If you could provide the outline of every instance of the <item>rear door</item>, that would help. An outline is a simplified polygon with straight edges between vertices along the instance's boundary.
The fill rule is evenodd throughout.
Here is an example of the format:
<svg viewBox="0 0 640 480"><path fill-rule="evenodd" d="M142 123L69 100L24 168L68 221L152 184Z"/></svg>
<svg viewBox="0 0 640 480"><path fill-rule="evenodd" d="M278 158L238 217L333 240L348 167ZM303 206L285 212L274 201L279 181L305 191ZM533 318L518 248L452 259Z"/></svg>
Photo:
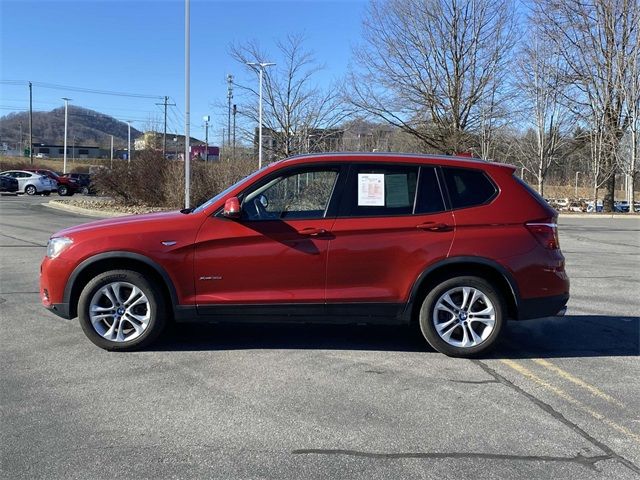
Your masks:
<svg viewBox="0 0 640 480"><path fill-rule="evenodd" d="M406 165L377 163L373 164L355 163L351 167L338 216L331 231L333 238L329 245L327 276L327 303L337 312L358 314L368 307L373 315L389 316L399 313L408 297L413 283L428 265L447 256L454 234L454 220L451 212L446 210L441 191L439 175L435 166L411 164Z"/></svg>

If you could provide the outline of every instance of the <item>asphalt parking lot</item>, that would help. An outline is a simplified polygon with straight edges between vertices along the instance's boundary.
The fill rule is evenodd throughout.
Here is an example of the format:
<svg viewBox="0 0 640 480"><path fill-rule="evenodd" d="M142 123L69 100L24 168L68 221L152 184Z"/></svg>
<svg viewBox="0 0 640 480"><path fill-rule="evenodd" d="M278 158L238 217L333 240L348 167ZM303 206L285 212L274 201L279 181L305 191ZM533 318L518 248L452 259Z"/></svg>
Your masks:
<svg viewBox="0 0 640 480"><path fill-rule="evenodd" d="M560 238L573 288L567 316L509 324L502 345L489 357L476 360L452 359L434 352L409 329L359 326L182 326L148 352L109 353L95 347L84 336L77 322L60 319L42 309L38 296L38 271L49 235L59 229L93 219L45 207L46 198L1 197L0 202L0 266L1 470L3 478L252 478L384 478L395 479L422 478L588 478L636 479L640 477L640 219L561 218Z"/></svg>

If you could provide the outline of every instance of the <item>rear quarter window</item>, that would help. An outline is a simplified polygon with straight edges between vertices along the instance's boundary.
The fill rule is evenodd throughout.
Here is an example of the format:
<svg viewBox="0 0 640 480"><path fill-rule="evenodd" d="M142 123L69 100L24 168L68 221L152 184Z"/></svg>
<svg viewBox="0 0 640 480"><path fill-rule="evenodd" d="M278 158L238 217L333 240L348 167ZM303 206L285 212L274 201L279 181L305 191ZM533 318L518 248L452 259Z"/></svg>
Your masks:
<svg viewBox="0 0 640 480"><path fill-rule="evenodd" d="M473 169L444 167L443 170L445 181L453 209L471 207L486 204L494 198L498 191L495 185L483 171Z"/></svg>

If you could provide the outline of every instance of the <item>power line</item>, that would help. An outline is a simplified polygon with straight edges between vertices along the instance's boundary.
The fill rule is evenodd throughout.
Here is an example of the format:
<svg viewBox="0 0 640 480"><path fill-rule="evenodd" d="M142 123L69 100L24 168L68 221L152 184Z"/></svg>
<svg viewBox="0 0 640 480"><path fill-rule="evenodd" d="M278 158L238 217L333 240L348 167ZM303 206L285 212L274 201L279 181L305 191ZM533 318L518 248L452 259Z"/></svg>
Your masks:
<svg viewBox="0 0 640 480"><path fill-rule="evenodd" d="M112 91L70 86L40 82L30 82L33 86L44 88L68 91L106 95L137 98L158 99L162 99L165 97L158 95L150 95L134 93ZM25 81L11 80L1 80L0 83L7 85L27 85L29 82Z"/></svg>

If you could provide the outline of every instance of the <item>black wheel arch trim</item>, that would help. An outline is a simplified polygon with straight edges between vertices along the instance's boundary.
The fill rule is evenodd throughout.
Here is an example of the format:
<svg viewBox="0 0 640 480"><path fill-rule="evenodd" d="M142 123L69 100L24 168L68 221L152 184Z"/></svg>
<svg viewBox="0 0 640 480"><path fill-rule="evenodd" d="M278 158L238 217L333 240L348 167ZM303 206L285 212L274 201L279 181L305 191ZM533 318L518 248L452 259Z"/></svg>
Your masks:
<svg viewBox="0 0 640 480"><path fill-rule="evenodd" d="M83 272L92 265L103 260L114 259L123 259L136 260L141 262L153 269L162 279L166 286L170 296L171 303L170 307L173 311L175 305L178 305L178 298L176 290L172 280L164 268L156 262L148 257L137 253L126 251L112 251L94 255L86 259L75 268L67 280L63 296L63 302L69 306L69 314L74 308L70 304L71 300L71 296L76 282Z"/></svg>
<svg viewBox="0 0 640 480"><path fill-rule="evenodd" d="M503 266L497 262L484 257L468 256L458 256L446 258L431 265L422 272L414 282L406 306L404 314L409 322L411 317L415 303L418 299L418 295L423 284L426 278L435 271L444 267L462 264L475 264L479 266L488 267L493 269L503 277L509 287L510 291L515 303L516 313L516 318L521 303L521 299L519 289L513 275Z"/></svg>

